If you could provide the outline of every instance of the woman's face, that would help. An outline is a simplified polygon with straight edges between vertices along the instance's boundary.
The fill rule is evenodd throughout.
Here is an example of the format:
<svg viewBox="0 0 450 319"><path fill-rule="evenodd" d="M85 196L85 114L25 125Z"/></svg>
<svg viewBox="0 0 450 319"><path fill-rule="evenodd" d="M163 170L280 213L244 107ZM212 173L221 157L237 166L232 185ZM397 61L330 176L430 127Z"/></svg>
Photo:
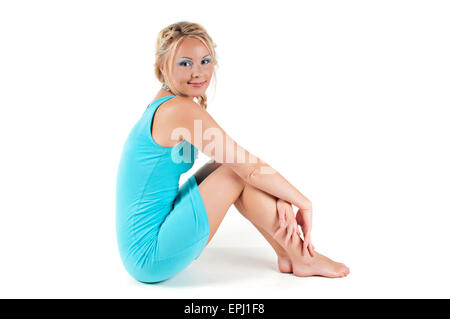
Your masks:
<svg viewBox="0 0 450 319"><path fill-rule="evenodd" d="M172 74L169 75L176 90L177 90L182 94L193 98L204 95L209 85L214 69L212 57L208 50L200 40L188 37L181 42L175 53L172 68ZM196 86L190 83L204 83L200 86Z"/></svg>

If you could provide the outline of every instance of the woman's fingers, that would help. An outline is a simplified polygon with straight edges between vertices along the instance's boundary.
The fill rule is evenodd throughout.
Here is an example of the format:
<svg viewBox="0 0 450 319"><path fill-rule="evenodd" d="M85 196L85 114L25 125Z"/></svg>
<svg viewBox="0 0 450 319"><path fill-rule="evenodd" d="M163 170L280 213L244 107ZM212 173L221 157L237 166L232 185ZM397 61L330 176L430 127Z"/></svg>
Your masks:
<svg viewBox="0 0 450 319"><path fill-rule="evenodd" d="M277 237L279 233L283 231L285 229L281 227L275 232L274 237Z"/></svg>
<svg viewBox="0 0 450 319"><path fill-rule="evenodd" d="M293 244L295 242L294 239L297 234L298 234L300 238L300 236L298 230L299 228L296 219L292 210L292 208L290 212L289 211L290 219L291 219L290 222L292 229L290 240L291 240Z"/></svg>
<svg viewBox="0 0 450 319"><path fill-rule="evenodd" d="M278 201L277 203L277 209L279 222L280 228L275 232L274 236L280 235L279 234L279 233L284 231L287 225L286 220L286 216L285 211L279 203Z"/></svg>
<svg viewBox="0 0 450 319"><path fill-rule="evenodd" d="M290 240L293 244L294 241L294 237L296 234L296 224L295 219L292 223L291 227L292 229L291 233Z"/></svg>
<svg viewBox="0 0 450 319"><path fill-rule="evenodd" d="M311 239L310 232L308 232L308 234L306 236L308 244L307 247L306 245L308 251L311 256L314 256L314 252L312 242L311 244Z"/></svg>
<svg viewBox="0 0 450 319"><path fill-rule="evenodd" d="M301 213L297 213L296 218L298 224L302 227L303 227L304 222L302 216L302 214Z"/></svg>
<svg viewBox="0 0 450 319"><path fill-rule="evenodd" d="M287 246L291 238L293 230L292 224L289 224L288 226L287 235L285 241L285 243Z"/></svg>
<svg viewBox="0 0 450 319"><path fill-rule="evenodd" d="M289 214L287 224L288 230L286 238L286 245L290 243L288 242L293 242L293 239L296 234L296 221Z"/></svg>
<svg viewBox="0 0 450 319"><path fill-rule="evenodd" d="M305 254L309 252L310 255L313 256L314 256L314 251L313 246L311 242L310 233L307 233L305 236L305 242L304 240L303 250Z"/></svg>
<svg viewBox="0 0 450 319"><path fill-rule="evenodd" d="M284 210L281 210L280 213L280 223L281 227L284 227L282 228L286 227L286 216Z"/></svg>
<svg viewBox="0 0 450 319"><path fill-rule="evenodd" d="M303 255L306 255L308 252L308 248L311 243L310 240L310 235L309 231L306 231L304 234L304 241L302 249L303 253Z"/></svg>
<svg viewBox="0 0 450 319"><path fill-rule="evenodd" d="M277 203L277 209L280 228L275 232L275 236L279 235L280 233L284 232L284 241L287 246L290 242L294 242L297 235L301 238L300 228L299 225L300 225L304 235L306 230L309 228L304 225L306 221L302 218L301 214L295 215L293 210L291 204L288 203L278 198ZM307 252L307 248L305 246L305 252Z"/></svg>
<svg viewBox="0 0 450 319"><path fill-rule="evenodd" d="M311 243L308 247L310 255L313 257L314 257L314 249L312 244Z"/></svg>
<svg viewBox="0 0 450 319"><path fill-rule="evenodd" d="M283 227L283 222L284 216L283 218L284 213L281 207L280 202L281 201L277 200L277 204L276 205L277 209L278 219L280 227Z"/></svg>

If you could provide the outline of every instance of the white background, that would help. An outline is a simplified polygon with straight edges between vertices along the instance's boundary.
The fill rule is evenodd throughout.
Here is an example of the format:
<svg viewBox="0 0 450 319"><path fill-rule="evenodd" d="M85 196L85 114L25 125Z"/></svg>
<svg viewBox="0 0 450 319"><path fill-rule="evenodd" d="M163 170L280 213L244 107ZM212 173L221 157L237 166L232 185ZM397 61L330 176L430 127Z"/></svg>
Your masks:
<svg viewBox="0 0 450 319"><path fill-rule="evenodd" d="M450 4L446 1L190 1L1 1L0 6L0 133L1 139L0 182L0 298L449 298L450 153L449 149L450 65ZM119 258L115 235L115 189L116 173L123 144L130 130L160 88L153 67L157 32L167 25L182 20L200 23L207 29L217 46L219 64L216 89L210 85L208 111L232 138L277 169L314 203L312 239L317 251L348 265L352 273L343 279L301 278L277 272L275 255L262 236L232 206L212 242L195 262L174 278L156 286L138 283L126 273ZM209 159L201 152L192 170L181 176L181 184Z"/></svg>

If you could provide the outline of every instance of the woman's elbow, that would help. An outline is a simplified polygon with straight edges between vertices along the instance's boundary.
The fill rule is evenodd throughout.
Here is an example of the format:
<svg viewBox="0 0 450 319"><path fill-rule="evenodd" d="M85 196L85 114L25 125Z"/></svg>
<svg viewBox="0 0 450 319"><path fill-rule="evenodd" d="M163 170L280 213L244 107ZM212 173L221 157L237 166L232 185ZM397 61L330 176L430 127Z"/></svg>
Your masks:
<svg viewBox="0 0 450 319"><path fill-rule="evenodd" d="M246 182L250 184L261 175L273 174L277 172L271 166L266 163L261 161L257 163L245 163L237 164L232 166L233 170Z"/></svg>
<svg viewBox="0 0 450 319"><path fill-rule="evenodd" d="M255 174L257 174L257 172L256 172L258 168L255 164L241 163L223 163L229 166L239 177L247 183L249 183L251 179L253 179Z"/></svg>

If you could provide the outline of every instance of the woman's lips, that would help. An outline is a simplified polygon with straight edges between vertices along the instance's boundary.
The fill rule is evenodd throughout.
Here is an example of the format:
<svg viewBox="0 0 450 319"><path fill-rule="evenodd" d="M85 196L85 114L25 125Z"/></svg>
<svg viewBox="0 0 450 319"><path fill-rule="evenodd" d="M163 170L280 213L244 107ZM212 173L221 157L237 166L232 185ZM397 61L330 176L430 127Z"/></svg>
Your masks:
<svg viewBox="0 0 450 319"><path fill-rule="evenodd" d="M196 83L189 83L189 82L187 83L194 87L201 87L206 81L202 82Z"/></svg>

